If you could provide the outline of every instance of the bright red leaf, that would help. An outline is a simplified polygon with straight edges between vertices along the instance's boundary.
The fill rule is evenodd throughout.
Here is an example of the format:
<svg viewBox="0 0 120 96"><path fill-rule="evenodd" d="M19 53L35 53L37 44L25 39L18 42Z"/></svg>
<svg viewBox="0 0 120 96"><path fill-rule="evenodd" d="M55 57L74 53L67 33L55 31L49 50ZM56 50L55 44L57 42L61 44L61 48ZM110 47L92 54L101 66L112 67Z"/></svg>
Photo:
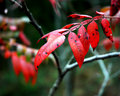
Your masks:
<svg viewBox="0 0 120 96"><path fill-rule="evenodd" d="M112 30L111 30L109 21L105 18L103 20L102 18L101 24L103 31L107 38L108 37L113 43L113 39Z"/></svg>
<svg viewBox="0 0 120 96"><path fill-rule="evenodd" d="M92 18L92 16L80 14L72 14L67 17L70 17L75 19L79 19L88 18Z"/></svg>
<svg viewBox="0 0 120 96"><path fill-rule="evenodd" d="M77 25L81 23L71 23L73 24L69 24L63 27L62 29L68 29L74 25Z"/></svg>
<svg viewBox="0 0 120 96"><path fill-rule="evenodd" d="M49 35L48 40L48 42L41 47L37 53L36 57L35 58L34 64L36 71L38 70L38 66L40 65L42 61L46 59L49 55L51 53L57 48L63 44L65 39L65 36L59 33L56 33Z"/></svg>
<svg viewBox="0 0 120 96"><path fill-rule="evenodd" d="M83 45L83 46L85 50L85 55L86 55L88 51L90 46L89 37L89 36L84 26L82 25L78 30L78 34L77 34L79 39Z"/></svg>
<svg viewBox="0 0 120 96"><path fill-rule="evenodd" d="M68 31L68 29L59 29L52 31L47 34L46 34L40 38L37 42L38 44L40 41L40 40L45 38L51 35L52 34L57 33L61 33L61 34L66 31Z"/></svg>
<svg viewBox="0 0 120 96"><path fill-rule="evenodd" d="M4 54L4 58L7 59L11 56L11 52L8 50L6 50Z"/></svg>
<svg viewBox="0 0 120 96"><path fill-rule="evenodd" d="M87 30L88 34L89 34L90 41L91 47L92 45L93 51L97 46L99 41L99 37L98 26L96 22L94 21L93 21L88 25Z"/></svg>
<svg viewBox="0 0 120 96"><path fill-rule="evenodd" d="M82 65L84 60L85 54L86 53L82 44L78 37L75 33L71 32L70 33L68 37L68 40L73 53L76 60L79 66L80 69Z"/></svg>

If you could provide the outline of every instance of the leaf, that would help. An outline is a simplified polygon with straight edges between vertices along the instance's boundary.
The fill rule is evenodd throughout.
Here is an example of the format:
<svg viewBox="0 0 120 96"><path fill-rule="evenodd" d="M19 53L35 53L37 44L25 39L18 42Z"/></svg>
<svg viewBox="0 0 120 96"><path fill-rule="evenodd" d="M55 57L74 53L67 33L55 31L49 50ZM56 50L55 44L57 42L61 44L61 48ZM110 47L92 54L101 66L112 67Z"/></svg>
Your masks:
<svg viewBox="0 0 120 96"><path fill-rule="evenodd" d="M71 31L68 37L68 40L73 53L76 60L79 66L80 69L82 65L84 60L85 55L85 51L83 46L81 42L76 34L72 32Z"/></svg>
<svg viewBox="0 0 120 96"><path fill-rule="evenodd" d="M32 78L32 84L33 86L36 82L37 76L36 74L37 74L35 70L35 68L30 62L28 63L27 64L29 71L29 73Z"/></svg>
<svg viewBox="0 0 120 96"><path fill-rule="evenodd" d="M94 50L97 46L99 42L99 36L98 27L97 23L93 20L88 26L87 29L88 35L89 33L90 43L93 49Z"/></svg>
<svg viewBox="0 0 120 96"><path fill-rule="evenodd" d="M103 18L101 22L101 24L103 31L107 38L108 37L113 43L113 39L112 30L111 30L109 21L105 18Z"/></svg>
<svg viewBox="0 0 120 96"><path fill-rule="evenodd" d="M118 11L117 2L117 0L111 0L111 4L110 11L110 16L114 16Z"/></svg>
<svg viewBox="0 0 120 96"><path fill-rule="evenodd" d="M78 34L77 35L83 46L85 50L85 55L86 55L88 51L90 46L89 37L89 36L84 26L82 25L78 30Z"/></svg>
<svg viewBox="0 0 120 96"><path fill-rule="evenodd" d="M11 57L14 70L16 75L18 76L21 70L20 62L19 57L18 57L16 52L12 52L12 56L11 54L12 57Z"/></svg>
<svg viewBox="0 0 120 96"><path fill-rule="evenodd" d="M26 60L25 56L20 56L20 60L21 70L25 79L25 82L28 83L30 77L29 72L29 71Z"/></svg>
<svg viewBox="0 0 120 96"><path fill-rule="evenodd" d="M63 27L62 29L68 29L74 25L80 25L80 23L71 23L73 24L69 24Z"/></svg>
<svg viewBox="0 0 120 96"><path fill-rule="evenodd" d="M10 58L11 54L12 53L8 50L6 50L4 54L4 58L6 59Z"/></svg>
<svg viewBox="0 0 120 96"><path fill-rule="evenodd" d="M79 19L88 18L92 18L92 16L80 14L72 14L67 17L70 17L75 19Z"/></svg>
<svg viewBox="0 0 120 96"><path fill-rule="evenodd" d="M96 11L97 16L98 15L102 15L103 17L104 14L105 13Z"/></svg>
<svg viewBox="0 0 120 96"><path fill-rule="evenodd" d="M32 45L31 44L30 42L22 31L21 32L20 30L19 37L24 44L28 46Z"/></svg>
<svg viewBox="0 0 120 96"><path fill-rule="evenodd" d="M107 38L108 39L105 39L101 42L105 49L108 51L110 50L112 46L112 42Z"/></svg>
<svg viewBox="0 0 120 96"><path fill-rule="evenodd" d="M40 41L40 40L45 38L51 35L52 34L57 33L61 33L61 34L66 31L68 31L68 29L59 29L55 30L51 32L50 32L47 34L46 34L40 38L37 42L38 44Z"/></svg>
<svg viewBox="0 0 120 96"><path fill-rule="evenodd" d="M51 53L57 48L63 44L65 39L65 36L59 33L56 33L49 35L48 40L48 42L41 47L37 53L36 57L35 58L34 64L36 71L38 70L38 66L42 63L42 61L46 59L49 55Z"/></svg>
<svg viewBox="0 0 120 96"><path fill-rule="evenodd" d="M114 42L114 46L117 51L120 47L120 37L115 37L113 38Z"/></svg>

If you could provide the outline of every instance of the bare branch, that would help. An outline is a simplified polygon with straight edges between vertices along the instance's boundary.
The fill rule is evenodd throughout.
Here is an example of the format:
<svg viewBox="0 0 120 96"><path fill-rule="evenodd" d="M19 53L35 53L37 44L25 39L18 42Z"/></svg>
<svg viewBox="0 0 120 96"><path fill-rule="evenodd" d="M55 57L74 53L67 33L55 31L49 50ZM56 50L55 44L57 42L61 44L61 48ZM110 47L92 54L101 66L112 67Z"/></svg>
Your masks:
<svg viewBox="0 0 120 96"><path fill-rule="evenodd" d="M12 2L16 4L23 10L30 20L30 22L36 29L39 33L41 37L44 35L44 34L41 27L37 22L30 11L29 10L26 4L25 0L22 1L20 5L17 1L13 0L9 0ZM61 73L61 70L59 62L57 55L53 52L54 53L52 53L56 61L58 72L60 77ZM48 40L44 39L45 42L48 42L46 41Z"/></svg>
<svg viewBox="0 0 120 96"><path fill-rule="evenodd" d="M76 61L75 63L69 64L66 65L63 72L62 73L60 77L58 77L58 78L53 85L53 86L50 90L48 96L53 96L55 92L58 88L64 77L67 73L68 72L77 67L78 65ZM84 64L98 60L111 58L114 57L119 57L120 56L120 52L112 52L114 53L109 53L101 55L94 56L84 59Z"/></svg>

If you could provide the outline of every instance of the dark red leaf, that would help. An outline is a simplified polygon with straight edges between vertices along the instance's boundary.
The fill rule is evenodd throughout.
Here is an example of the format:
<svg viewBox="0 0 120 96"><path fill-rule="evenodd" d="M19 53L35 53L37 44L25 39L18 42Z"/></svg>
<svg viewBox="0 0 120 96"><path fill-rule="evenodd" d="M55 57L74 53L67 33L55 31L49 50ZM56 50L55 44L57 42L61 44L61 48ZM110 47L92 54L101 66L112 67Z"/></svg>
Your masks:
<svg viewBox="0 0 120 96"><path fill-rule="evenodd" d="M97 46L99 41L99 37L98 26L96 22L94 21L93 21L88 25L87 30L88 34L89 34L90 41L91 47L92 45L93 51Z"/></svg>
<svg viewBox="0 0 120 96"><path fill-rule="evenodd" d="M101 22L101 24L103 31L107 38L108 37L113 43L113 39L112 30L111 30L109 21L105 18L103 18Z"/></svg>
<svg viewBox="0 0 120 96"><path fill-rule="evenodd" d="M73 53L76 60L79 66L80 69L82 65L84 60L85 55L85 51L83 46L81 42L76 34L72 32L71 31L68 37L68 40Z"/></svg>
<svg viewBox="0 0 120 96"><path fill-rule="evenodd" d="M79 19L88 18L92 18L92 16L80 14L72 14L67 17L70 17L75 19Z"/></svg>
<svg viewBox="0 0 120 96"><path fill-rule="evenodd" d="M116 50L118 50L120 47L120 37L115 37L113 38L114 42L114 45Z"/></svg>
<svg viewBox="0 0 120 96"><path fill-rule="evenodd" d="M117 2L117 0L111 0L111 4L110 11L110 16L114 16L118 11Z"/></svg>
<svg viewBox="0 0 120 96"><path fill-rule="evenodd" d="M85 55L86 55L89 49L90 44L89 40L89 36L84 26L83 25L79 28L78 33L79 34L77 34L79 39L83 45L83 46L85 50Z"/></svg>
<svg viewBox="0 0 120 96"><path fill-rule="evenodd" d="M65 39L65 36L59 33L54 33L50 35L49 34L48 41L48 42L41 47L37 53L36 57L35 58L34 64L36 71L38 70L38 66L40 65L42 61L46 59L49 55L51 53L57 48L63 44Z"/></svg>

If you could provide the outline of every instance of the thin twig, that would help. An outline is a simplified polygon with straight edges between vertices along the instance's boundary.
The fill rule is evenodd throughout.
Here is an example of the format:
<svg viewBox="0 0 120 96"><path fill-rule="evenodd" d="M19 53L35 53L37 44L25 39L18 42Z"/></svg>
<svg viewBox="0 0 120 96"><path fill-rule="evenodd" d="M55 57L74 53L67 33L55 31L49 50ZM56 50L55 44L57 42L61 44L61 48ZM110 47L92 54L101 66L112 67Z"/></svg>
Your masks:
<svg viewBox="0 0 120 96"><path fill-rule="evenodd" d="M58 77L58 78L53 85L53 86L50 90L48 96L53 96L56 91L58 88L64 77L67 73L68 72L77 67L78 65L76 61L75 63L69 64L68 66L68 64L64 67L64 71L62 72L61 77ZM115 57L119 57L120 56L120 52L112 52L114 53L110 53L101 55L94 56L84 59L84 64L97 60L110 58Z"/></svg>
<svg viewBox="0 0 120 96"><path fill-rule="evenodd" d="M25 0L22 1L20 5L17 1L13 0L9 0L12 2L16 4L23 10L30 20L30 22L36 29L39 33L41 37L44 35L44 34L41 27L37 22L30 11L29 10L26 4ZM52 53L56 61L58 72L60 77L61 73L61 70L59 62L57 55L53 52ZM44 39L45 42L48 42L46 41L48 40Z"/></svg>

